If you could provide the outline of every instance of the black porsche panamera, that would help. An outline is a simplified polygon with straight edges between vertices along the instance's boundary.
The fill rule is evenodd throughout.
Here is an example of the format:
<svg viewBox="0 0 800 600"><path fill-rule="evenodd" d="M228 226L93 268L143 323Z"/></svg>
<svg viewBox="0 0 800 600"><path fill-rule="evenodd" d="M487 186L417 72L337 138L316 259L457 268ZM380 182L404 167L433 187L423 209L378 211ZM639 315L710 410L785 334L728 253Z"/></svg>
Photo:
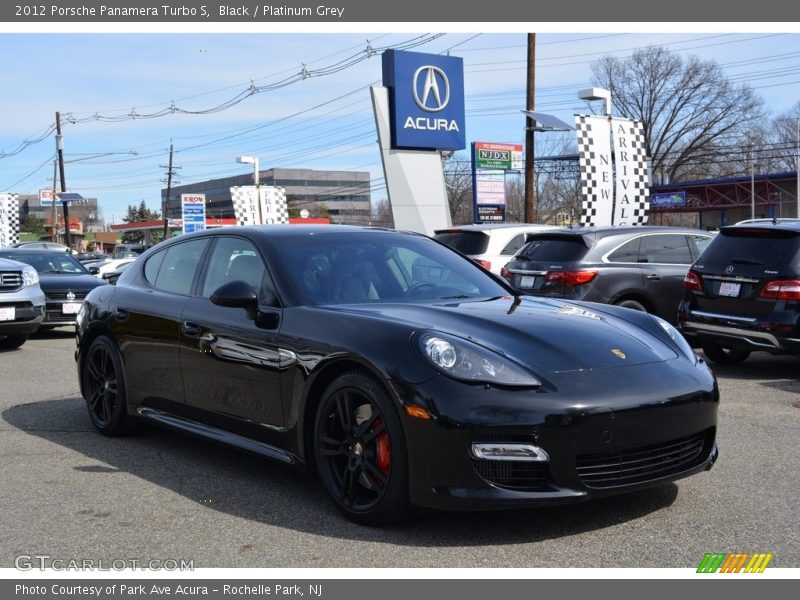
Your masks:
<svg viewBox="0 0 800 600"><path fill-rule="evenodd" d="M715 442L718 389L712 373L671 325L654 316L613 306L517 296L510 287L459 254L424 236L387 230L337 226L288 226L225 228L183 236L152 248L112 286L97 288L87 298L78 317L76 355L81 387L92 422L105 435L119 435L144 422L159 423L316 472L337 508L354 521L377 525L402 518L413 506L460 510L493 509L578 501L664 483L710 468L718 456Z"/></svg>

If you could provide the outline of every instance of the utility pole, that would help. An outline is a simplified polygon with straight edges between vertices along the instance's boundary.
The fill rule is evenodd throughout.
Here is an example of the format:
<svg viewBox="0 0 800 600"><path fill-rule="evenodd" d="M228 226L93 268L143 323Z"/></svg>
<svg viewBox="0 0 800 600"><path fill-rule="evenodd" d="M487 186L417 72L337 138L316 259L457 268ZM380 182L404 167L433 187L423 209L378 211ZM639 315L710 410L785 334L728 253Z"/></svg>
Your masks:
<svg viewBox="0 0 800 600"><path fill-rule="evenodd" d="M160 165L161 168L167 168L167 175L166 182L167 186L165 198L163 204L162 213L163 221L163 238L164 240L168 239L169 232L168 221L168 215L167 213L169 200L171 195L172 177L176 174L173 167L173 145L171 142L169 150L169 159L168 166ZM165 180L160 180L164 182Z"/></svg>
<svg viewBox="0 0 800 600"><path fill-rule="evenodd" d="M62 194L67 192L66 188L63 153L63 138L61 132L60 113L56 111L56 143L60 176L60 185ZM62 200L62 204L63 216L65 224L65 245L71 249L71 239L68 204L68 200Z"/></svg>
<svg viewBox="0 0 800 600"><path fill-rule="evenodd" d="M538 203L536 197L535 172L534 161L535 157L534 148L534 120L527 115L526 119L525 142L525 198L524 221L529 223L538 221ZM528 111L535 111L535 55L536 33L529 33L527 41L527 65L528 69L526 107Z"/></svg>
<svg viewBox="0 0 800 600"><path fill-rule="evenodd" d="M57 169L58 163L57 159L53 159L52 198L52 218L51 241L58 242L57 217L56 192L56 187Z"/></svg>

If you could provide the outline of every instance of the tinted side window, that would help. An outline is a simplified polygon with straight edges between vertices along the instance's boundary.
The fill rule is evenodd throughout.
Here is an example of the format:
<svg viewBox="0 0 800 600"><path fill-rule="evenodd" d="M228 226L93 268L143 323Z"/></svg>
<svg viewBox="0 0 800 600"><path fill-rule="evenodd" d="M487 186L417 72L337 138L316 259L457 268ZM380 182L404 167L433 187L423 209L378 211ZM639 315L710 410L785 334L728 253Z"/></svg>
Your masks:
<svg viewBox="0 0 800 600"><path fill-rule="evenodd" d="M658 235L646 236L642 238L640 262L645 262L649 264L691 264L692 260L688 243L685 236L681 234L665 235Z"/></svg>
<svg viewBox="0 0 800 600"><path fill-rule="evenodd" d="M525 241L525 234L519 234L512 239L503 249L500 254L506 256L515 254L523 245Z"/></svg>
<svg viewBox="0 0 800 600"><path fill-rule="evenodd" d="M144 278L152 285L154 285L161 265L163 261L166 251L160 251L147 259L144 268Z"/></svg>
<svg viewBox="0 0 800 600"><path fill-rule="evenodd" d="M639 260L639 254L641 238L635 238L635 239L628 241L608 256L608 261L616 263L637 263Z"/></svg>
<svg viewBox="0 0 800 600"><path fill-rule="evenodd" d="M208 237L177 244L169 248L164 252L165 256L157 275L154 285L157 289L168 292L186 295L190 294L193 281L198 266L208 242Z"/></svg>
<svg viewBox="0 0 800 600"><path fill-rule="evenodd" d="M703 253L703 252L713 239L714 238L710 236L700 235L690 235L689 238L694 244L697 250L697 254L698 256Z"/></svg>
<svg viewBox="0 0 800 600"><path fill-rule="evenodd" d="M219 237L211 253L201 295L207 298L219 287L232 281L241 280L251 285L257 291L261 304L274 305L276 301L274 287L264 265L263 261L256 248L249 240L242 237Z"/></svg>
<svg viewBox="0 0 800 600"><path fill-rule="evenodd" d="M485 253L489 243L489 236L479 231L450 231L437 234L433 237L438 241L466 255L476 255Z"/></svg>

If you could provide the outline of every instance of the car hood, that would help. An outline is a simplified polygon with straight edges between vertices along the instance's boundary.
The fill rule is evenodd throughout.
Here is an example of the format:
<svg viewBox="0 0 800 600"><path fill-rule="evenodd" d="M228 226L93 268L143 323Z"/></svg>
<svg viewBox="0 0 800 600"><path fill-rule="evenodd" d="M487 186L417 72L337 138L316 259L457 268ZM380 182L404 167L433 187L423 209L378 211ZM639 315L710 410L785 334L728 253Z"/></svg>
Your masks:
<svg viewBox="0 0 800 600"><path fill-rule="evenodd" d="M434 304L396 304L336 306L329 309L405 323L417 330L434 330L468 339L506 355L536 371L563 372L613 368L659 362L676 358L678 353L659 337L632 322L605 311L602 306L583 303L570 303L547 298L503 297L489 300Z"/></svg>
<svg viewBox="0 0 800 600"><path fill-rule="evenodd" d="M89 274L69 274L39 273L40 286L45 293L51 290L90 290L102 285L107 285L107 283Z"/></svg>

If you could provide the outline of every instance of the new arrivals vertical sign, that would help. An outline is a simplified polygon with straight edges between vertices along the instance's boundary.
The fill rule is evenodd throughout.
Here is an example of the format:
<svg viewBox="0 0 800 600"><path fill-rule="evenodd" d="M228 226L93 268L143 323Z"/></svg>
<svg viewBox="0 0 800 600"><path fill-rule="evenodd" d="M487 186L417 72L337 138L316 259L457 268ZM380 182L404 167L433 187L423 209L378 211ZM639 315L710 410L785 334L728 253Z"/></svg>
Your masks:
<svg viewBox="0 0 800 600"><path fill-rule="evenodd" d="M579 164L581 176L582 208L580 222L586 226L601 226L613 224L613 194L614 188L612 162L610 120L605 117L576 115L576 129L578 138Z"/></svg>
<svg viewBox="0 0 800 600"><path fill-rule="evenodd" d="M8 246L19 242L19 204L17 195L8 193L0 193L0 247Z"/></svg>
<svg viewBox="0 0 800 600"><path fill-rule="evenodd" d="M611 124L614 144L615 184L615 195L613 224L621 226L634 225L642 225L647 222L649 207L648 171L646 157L644 130L641 122L627 119L613 118Z"/></svg>

